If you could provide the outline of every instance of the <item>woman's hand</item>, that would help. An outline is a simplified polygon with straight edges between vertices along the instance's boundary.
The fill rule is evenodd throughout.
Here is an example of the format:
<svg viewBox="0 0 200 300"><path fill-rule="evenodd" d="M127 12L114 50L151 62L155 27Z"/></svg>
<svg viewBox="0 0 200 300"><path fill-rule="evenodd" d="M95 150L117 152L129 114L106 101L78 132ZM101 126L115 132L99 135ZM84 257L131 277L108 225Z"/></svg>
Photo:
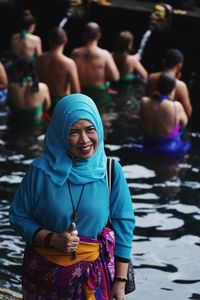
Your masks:
<svg viewBox="0 0 200 300"><path fill-rule="evenodd" d="M125 282L115 281L114 280L111 290L111 295L110 300L124 300L125 294Z"/></svg>
<svg viewBox="0 0 200 300"><path fill-rule="evenodd" d="M78 233L76 229L76 224L74 223L72 223L69 228L69 229L62 231L64 232L59 233L55 233L52 237L50 242L50 246L59 250L66 253L70 253L69 254L75 251L76 251L80 241L79 237L77 235Z"/></svg>

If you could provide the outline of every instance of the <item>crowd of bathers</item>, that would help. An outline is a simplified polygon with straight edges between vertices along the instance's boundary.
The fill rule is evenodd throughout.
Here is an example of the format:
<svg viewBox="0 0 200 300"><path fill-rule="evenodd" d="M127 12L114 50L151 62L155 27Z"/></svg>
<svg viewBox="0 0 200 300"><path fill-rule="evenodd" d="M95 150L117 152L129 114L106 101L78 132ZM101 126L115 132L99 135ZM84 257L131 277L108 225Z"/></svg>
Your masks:
<svg viewBox="0 0 200 300"><path fill-rule="evenodd" d="M139 80L144 86L145 96L140 99L140 109L139 114L143 130L146 136L163 138L168 137L175 127L184 128L192 114L192 107L187 84L180 78L184 62L184 56L180 49L168 48L163 58L163 64L158 71L151 73L145 68L139 55L134 52L134 34L128 30L123 30L119 32L115 40L115 46L112 52L99 46L102 34L100 25L95 22L86 22L82 33L83 45L72 50L70 55L66 55L65 50L69 42L66 30L58 26L53 27L48 34L48 50L43 51L41 38L35 34L36 26L36 19L30 10L24 10L20 20L20 32L16 33L11 36L10 50L12 63L8 69L1 62L0 67L0 94L8 106L13 119L36 124L48 124L55 106L59 100L66 95L80 92L92 98L101 112L102 108L107 112L112 104L112 93L109 92L114 84L132 84ZM173 80L174 85L170 85Z"/></svg>

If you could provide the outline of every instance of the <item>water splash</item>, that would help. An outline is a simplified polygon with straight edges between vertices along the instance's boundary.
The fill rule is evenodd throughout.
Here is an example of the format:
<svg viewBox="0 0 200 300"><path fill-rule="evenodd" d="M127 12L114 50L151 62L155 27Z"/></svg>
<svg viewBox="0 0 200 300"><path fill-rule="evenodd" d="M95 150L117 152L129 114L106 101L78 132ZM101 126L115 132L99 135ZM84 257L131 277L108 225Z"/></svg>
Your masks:
<svg viewBox="0 0 200 300"><path fill-rule="evenodd" d="M59 24L59 28L63 28L68 21L68 17L65 16L60 22Z"/></svg>
<svg viewBox="0 0 200 300"><path fill-rule="evenodd" d="M140 60L142 56L142 55L144 51L144 49L146 45L146 44L150 37L152 33L152 32L149 28L144 34L140 43L140 44L137 54L139 57Z"/></svg>

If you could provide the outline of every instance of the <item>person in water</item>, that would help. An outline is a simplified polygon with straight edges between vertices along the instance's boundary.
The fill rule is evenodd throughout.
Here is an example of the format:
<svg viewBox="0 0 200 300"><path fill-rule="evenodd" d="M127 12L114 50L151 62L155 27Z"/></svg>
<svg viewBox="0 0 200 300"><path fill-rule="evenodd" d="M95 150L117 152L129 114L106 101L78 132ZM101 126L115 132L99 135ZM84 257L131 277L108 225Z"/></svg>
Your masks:
<svg viewBox="0 0 200 300"><path fill-rule="evenodd" d="M181 71L183 67L184 59L183 53L178 49L170 48L172 49L167 50L164 60L164 66L163 70L159 72L151 73L148 78L147 85L147 95L151 95L154 90L155 90L158 78L160 77L161 73L165 73L169 74L175 78L176 80L175 96L174 99L175 99L181 103L188 117L191 117L192 113L192 107L189 93L188 88L185 82L181 80Z"/></svg>
<svg viewBox="0 0 200 300"><path fill-rule="evenodd" d="M6 99L8 83L8 75L6 70L2 62L0 62L0 103L4 103Z"/></svg>
<svg viewBox="0 0 200 300"><path fill-rule="evenodd" d="M54 27L49 34L49 43L50 49L39 56L36 60L36 70L40 81L44 82L48 85L52 101L52 110L57 102L64 96L73 93L80 93L80 86L78 74L76 65L74 61L70 58L63 54L64 49L68 41L68 38L66 33L63 29L58 27Z"/></svg>
<svg viewBox="0 0 200 300"><path fill-rule="evenodd" d="M131 53L133 48L134 38L133 34L129 31L121 31L118 35L116 39L115 47L115 51L113 52L113 56L116 64L120 73L120 81L123 82L129 82L127 83L133 82L138 78L142 79L142 80L146 81L148 76L148 72L147 71L141 63L137 54L132 55L134 54Z"/></svg>
<svg viewBox="0 0 200 300"><path fill-rule="evenodd" d="M91 97L96 103L100 109L102 103L105 107L109 107L112 103L111 97L108 93L110 85L110 81L119 81L119 72L111 54L108 50L100 48L98 44L101 37L101 33L100 26L94 22L90 22L85 25L83 35L85 45L79 48L76 48L72 51L71 56L74 60L77 66L78 70L81 87L81 91Z"/></svg>
<svg viewBox="0 0 200 300"><path fill-rule="evenodd" d="M33 60L39 55L42 53L42 43L41 38L37 35L34 34L36 27L36 21L30 10L24 10L21 17L20 22L21 31L18 33L13 34L11 37L11 54L14 58L23 57L21 56L29 57Z"/></svg>
<svg viewBox="0 0 200 300"><path fill-rule="evenodd" d="M107 175L107 159L104 148L104 137L102 120L93 100L84 94L76 93L62 98L57 104L54 110L51 121L46 133L44 143L44 154L33 161L16 192L10 208L10 224L23 238L26 242L23 264L22 283L23 299L40 299L49 300L58 299L92 299L101 300L116 299L120 300L124 299L125 285L127 277L128 263L130 259L135 221L132 202L128 186L120 164L117 160L114 160L114 170L111 194L109 194ZM111 218L112 224L112 230L105 226Z"/></svg>
<svg viewBox="0 0 200 300"><path fill-rule="evenodd" d="M141 102L140 111L141 124L144 132L144 143L153 147L155 147L159 144L166 144L166 147L173 144L174 150L182 150L183 144L180 137L181 129L185 127L188 122L188 118L181 103L178 101L174 100L176 85L176 79L172 76L166 73L162 73L159 77L157 81L156 90L152 93L151 97L144 97ZM163 151L165 150L163 147Z"/></svg>
<svg viewBox="0 0 200 300"><path fill-rule="evenodd" d="M11 120L25 121L28 124L40 124L43 120L43 113L47 113L51 106L51 101L48 87L45 83L39 82L35 71L34 66L28 57L22 57L15 61L14 66L14 81L8 84L8 88L7 99L7 103L10 108L11 112Z"/></svg>

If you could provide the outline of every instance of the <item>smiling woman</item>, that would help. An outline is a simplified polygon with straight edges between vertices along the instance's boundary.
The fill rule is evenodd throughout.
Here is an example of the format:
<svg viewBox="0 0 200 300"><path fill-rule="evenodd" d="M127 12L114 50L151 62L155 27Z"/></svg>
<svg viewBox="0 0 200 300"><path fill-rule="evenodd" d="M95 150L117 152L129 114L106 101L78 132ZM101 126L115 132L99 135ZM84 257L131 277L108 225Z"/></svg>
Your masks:
<svg viewBox="0 0 200 300"><path fill-rule="evenodd" d="M10 224L23 238L27 243L24 256L23 265L22 285L23 299L29 299L33 297L38 300L42 295L43 300L60 299L92 299L100 300L115 299L124 299L128 265L131 253L134 226L135 222L131 197L121 166L116 160L114 164L115 177L113 181L112 193L109 200L106 163L107 159L104 148L104 135L102 121L96 106L92 99L82 94L73 94L63 98L57 103L47 130L44 142L44 154L33 161L15 195L10 210ZM106 227L110 215L112 219L112 230Z"/></svg>

